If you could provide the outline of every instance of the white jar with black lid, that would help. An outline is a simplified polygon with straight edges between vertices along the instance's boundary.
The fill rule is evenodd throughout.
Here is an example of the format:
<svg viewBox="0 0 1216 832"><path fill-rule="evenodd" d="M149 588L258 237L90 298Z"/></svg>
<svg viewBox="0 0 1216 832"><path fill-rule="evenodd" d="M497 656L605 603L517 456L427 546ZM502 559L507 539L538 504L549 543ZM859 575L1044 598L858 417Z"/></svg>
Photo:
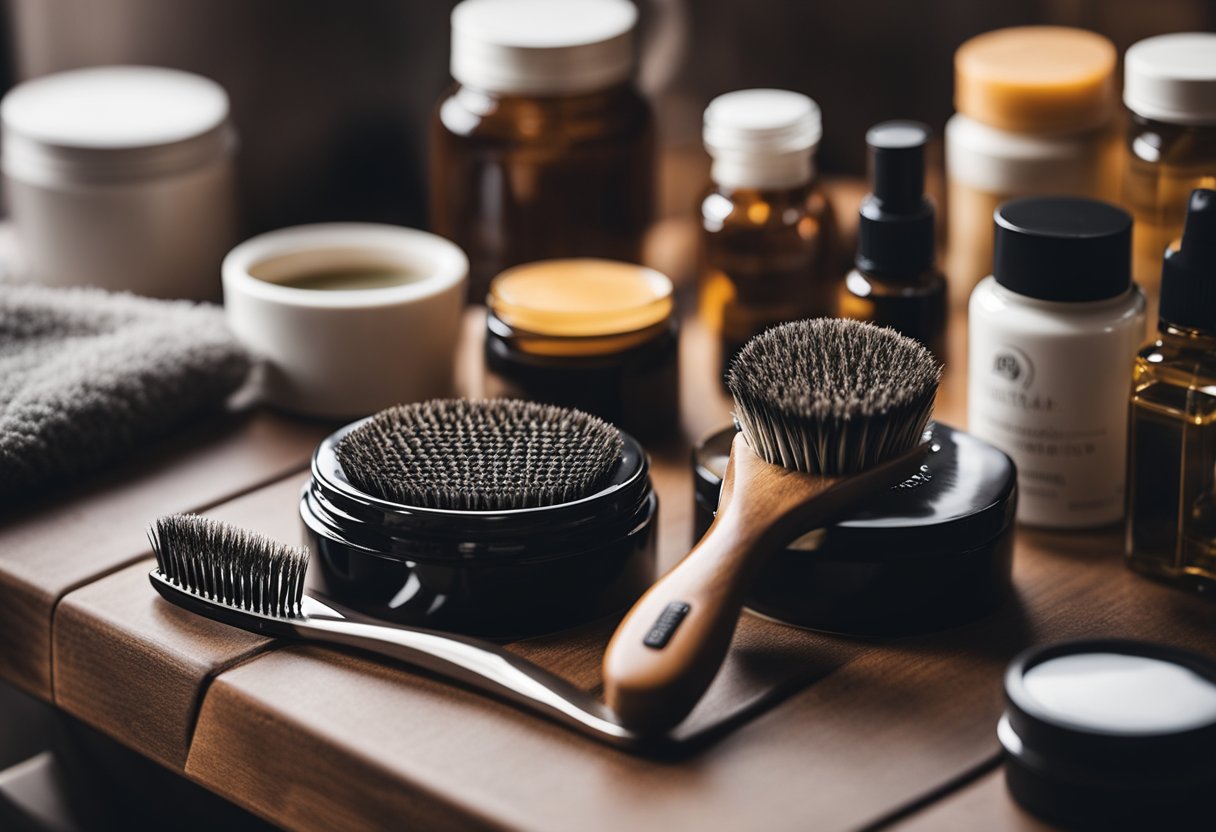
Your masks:
<svg viewBox="0 0 1216 832"><path fill-rule="evenodd" d="M11 90L0 104L5 190L25 276L48 285L86 285L169 298L218 299L220 292L220 262L236 240L233 157L236 143L226 92L212 80L178 70L144 66L102 66L63 72L26 81Z"/></svg>
<svg viewBox="0 0 1216 832"><path fill-rule="evenodd" d="M1127 399L1132 361L1145 332L1145 299L1130 277L1132 218L1123 210L1100 201L1072 197L1026 198L1005 203L996 210L994 274L982 280L971 295L969 328L968 431L1008 453L1018 468L1019 499L1018 520L1032 525L1059 528L1085 528L1115 523L1123 516L1127 433Z"/></svg>
<svg viewBox="0 0 1216 832"><path fill-rule="evenodd" d="M1007 670L1005 681L1006 709L997 729L1005 754L1006 783L1015 799L1029 811L1071 829L1211 829L1211 799L1216 787L1216 662L1193 652L1151 643L1116 638L1066 642L1032 648L1015 658Z"/></svg>

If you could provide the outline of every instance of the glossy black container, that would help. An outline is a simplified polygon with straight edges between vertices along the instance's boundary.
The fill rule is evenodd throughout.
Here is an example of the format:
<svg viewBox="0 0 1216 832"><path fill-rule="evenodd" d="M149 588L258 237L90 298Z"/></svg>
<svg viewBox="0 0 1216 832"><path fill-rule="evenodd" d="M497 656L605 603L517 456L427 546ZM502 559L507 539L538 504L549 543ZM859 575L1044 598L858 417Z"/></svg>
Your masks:
<svg viewBox="0 0 1216 832"><path fill-rule="evenodd" d="M747 606L760 614L800 627L849 635L894 636L939 629L974 619L998 606L1010 594L1013 526L1016 503L1015 466L1004 453L961 431L935 423L928 457L920 472L846 520L807 535L770 559L748 593ZM712 520L734 431L733 427L713 435L694 450L696 533L698 540Z"/></svg>
<svg viewBox="0 0 1216 832"><path fill-rule="evenodd" d="M334 451L343 436L363 423L356 421L325 439L313 454L311 479L301 494L300 508L305 540L314 554L310 579L315 589L346 606L384 620L494 639L509 639L556 631L617 612L629 606L652 583L657 539L657 497L651 485L645 453L636 441L624 434L625 449L610 483L597 493L577 501L547 507L499 511L454 511L402 505L363 493L347 480Z"/></svg>
<svg viewBox="0 0 1216 832"><path fill-rule="evenodd" d="M541 401L588 412L621 427L647 441L669 437L679 424L678 342L679 328L675 316L639 332L622 333L620 338L637 339L634 346L601 354L588 354L578 348L578 343L610 340L604 336L584 338L551 336L544 339L550 344L548 352L533 352L520 347L520 341L535 341L542 337L514 329L491 311L487 314L485 357L489 395Z"/></svg>
<svg viewBox="0 0 1216 832"><path fill-rule="evenodd" d="M1011 794L1026 809L1069 830L1204 830L1213 828L1212 797L1216 792L1216 663L1201 655L1165 645L1121 639L1096 639L1057 643L1028 649L1011 662L1005 678L1006 709L997 729L1004 751L1006 781ZM1050 679L1050 697L1045 699L1027 679L1036 667L1060 660L1102 662L1085 676L1055 672ZM1110 660L1126 657L1150 662L1169 671L1150 682L1111 667Z"/></svg>

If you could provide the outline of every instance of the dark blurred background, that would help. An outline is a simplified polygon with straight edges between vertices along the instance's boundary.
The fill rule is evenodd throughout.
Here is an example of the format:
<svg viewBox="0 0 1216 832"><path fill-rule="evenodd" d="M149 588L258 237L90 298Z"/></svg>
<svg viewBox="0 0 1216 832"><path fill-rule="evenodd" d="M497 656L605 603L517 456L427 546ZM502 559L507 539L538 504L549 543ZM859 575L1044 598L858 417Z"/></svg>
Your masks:
<svg viewBox="0 0 1216 832"><path fill-rule="evenodd" d="M58 70L101 63L140 63L173 66L212 76L229 90L242 139L241 166L246 231L326 219L360 219L425 224L426 128L432 106L448 82L448 0L7 0L4 83ZM897 117L922 119L940 130L952 110L952 52L963 40L988 29L1043 22L1089 28L1109 36L1121 51L1143 37L1179 30L1211 30L1216 24L1216 0L834 0L636 0L642 13L640 77L644 89L656 102L665 157L662 213L685 212L701 187L706 166L700 153L700 113L711 97L732 89L759 86L785 87L810 94L823 108L825 130L819 165L826 173L861 174L864 168L864 130L875 121Z"/></svg>

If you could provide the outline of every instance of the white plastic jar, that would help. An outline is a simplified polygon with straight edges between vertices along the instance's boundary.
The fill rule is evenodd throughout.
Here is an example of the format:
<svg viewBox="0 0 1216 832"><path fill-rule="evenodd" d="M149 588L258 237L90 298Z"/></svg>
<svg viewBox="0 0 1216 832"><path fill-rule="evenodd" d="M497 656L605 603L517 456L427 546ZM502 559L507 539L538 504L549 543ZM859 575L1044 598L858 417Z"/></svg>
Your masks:
<svg viewBox="0 0 1216 832"><path fill-rule="evenodd" d="M969 328L968 430L1006 452L1017 464L1019 489L1018 520L1031 525L1058 528L1087 528L1116 522L1123 516L1128 414L1127 402L1132 362L1145 333L1145 297L1131 279L1131 217L1120 208L1095 200L1067 197L1045 197L1008 201L996 211L994 274L984 279L971 294Z"/></svg>
<svg viewBox="0 0 1216 832"><path fill-rule="evenodd" d="M227 95L218 84L197 75L159 67L111 66L75 70L37 78L18 85L0 102L5 190L26 277L50 285L89 285L159 297L217 300L220 294L220 263L236 240L233 156L236 144Z"/></svg>

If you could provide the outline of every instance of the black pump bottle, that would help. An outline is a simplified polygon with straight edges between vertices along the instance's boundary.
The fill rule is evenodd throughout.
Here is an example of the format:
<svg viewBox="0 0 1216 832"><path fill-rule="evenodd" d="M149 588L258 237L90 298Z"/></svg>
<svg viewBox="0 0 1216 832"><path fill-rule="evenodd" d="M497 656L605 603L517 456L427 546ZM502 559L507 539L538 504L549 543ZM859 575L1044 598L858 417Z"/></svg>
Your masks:
<svg viewBox="0 0 1216 832"><path fill-rule="evenodd" d="M945 328L947 309L947 287L945 277L935 265L934 205L924 194L925 148L932 133L926 125L911 121L889 121L873 126L867 133L871 190L861 204L855 268L847 275L840 297L840 316L867 321L892 328L927 345L941 361L945 360Z"/></svg>

